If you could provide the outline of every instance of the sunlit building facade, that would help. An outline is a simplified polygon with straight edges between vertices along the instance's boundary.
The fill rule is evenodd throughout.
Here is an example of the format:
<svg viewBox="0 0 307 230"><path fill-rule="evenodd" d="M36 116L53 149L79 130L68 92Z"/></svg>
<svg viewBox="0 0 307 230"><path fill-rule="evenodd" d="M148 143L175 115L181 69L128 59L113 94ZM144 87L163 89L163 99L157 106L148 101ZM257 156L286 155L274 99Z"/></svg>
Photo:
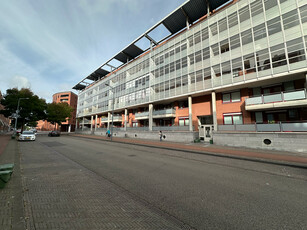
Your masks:
<svg viewBox="0 0 307 230"><path fill-rule="evenodd" d="M270 131L274 126L261 126L256 124L280 124L276 129L289 129L289 131L306 131L307 109L306 85L307 71L306 49L307 45L307 0L268 0L208 1L208 5L201 5L199 1L190 0L185 3L162 21L162 24L172 32L176 23L170 24L171 19L175 19L180 11L186 18L186 25L159 44L144 34L151 42L151 48L130 59L127 54L127 61L117 68L107 72L101 67L73 88L80 90L78 100L77 117L81 119L79 126L83 128L110 128L112 110L114 110L113 125L127 132L131 128L149 131L178 131L197 132L205 125L212 126L215 131L235 130L239 127L244 131ZM188 9L203 7L204 15L195 20L193 11ZM119 52L114 58L118 60L122 60ZM93 80L88 84L84 84L85 80ZM294 127L291 123L300 124ZM212 4L217 4L213 10Z"/></svg>

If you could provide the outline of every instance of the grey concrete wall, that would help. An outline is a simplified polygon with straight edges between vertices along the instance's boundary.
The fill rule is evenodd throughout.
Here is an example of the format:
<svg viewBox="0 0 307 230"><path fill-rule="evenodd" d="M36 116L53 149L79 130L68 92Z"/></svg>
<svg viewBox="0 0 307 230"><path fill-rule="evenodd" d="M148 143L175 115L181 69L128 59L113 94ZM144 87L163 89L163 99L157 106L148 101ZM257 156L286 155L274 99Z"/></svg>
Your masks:
<svg viewBox="0 0 307 230"><path fill-rule="evenodd" d="M193 142L196 139L198 138L199 134L198 132L180 131L164 131L163 133L166 137L163 141L184 142L185 143ZM126 131L128 132L122 131L114 131L114 137L120 137L135 138L144 139L155 140L159 140L159 132L157 131ZM95 135L102 136L106 135L104 131L97 131L92 133ZM80 133L87 134L91 134L90 131L85 131L81 132L77 132Z"/></svg>
<svg viewBox="0 0 307 230"><path fill-rule="evenodd" d="M296 152L305 153L302 155L307 155L307 133L274 133L260 132L256 133L228 132L215 132L213 135L214 144L221 145L239 147L244 147L260 149L275 150ZM264 141L266 138L272 142L269 144L265 144Z"/></svg>

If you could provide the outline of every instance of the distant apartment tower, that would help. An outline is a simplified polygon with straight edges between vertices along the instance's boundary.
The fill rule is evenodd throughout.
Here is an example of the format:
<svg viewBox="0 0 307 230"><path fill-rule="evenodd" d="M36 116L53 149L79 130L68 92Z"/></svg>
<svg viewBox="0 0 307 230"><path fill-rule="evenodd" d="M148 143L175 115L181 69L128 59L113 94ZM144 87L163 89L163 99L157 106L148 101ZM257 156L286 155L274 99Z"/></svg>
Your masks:
<svg viewBox="0 0 307 230"><path fill-rule="evenodd" d="M68 91L67 92L63 92L55 93L53 96L53 102L56 103L66 102L67 103L72 107L74 108L74 112L73 110L72 114L71 118L68 119L67 117L66 122L63 122L60 129L61 129L62 132L68 132L73 131L75 130L76 118L76 112L78 96L72 92Z"/></svg>

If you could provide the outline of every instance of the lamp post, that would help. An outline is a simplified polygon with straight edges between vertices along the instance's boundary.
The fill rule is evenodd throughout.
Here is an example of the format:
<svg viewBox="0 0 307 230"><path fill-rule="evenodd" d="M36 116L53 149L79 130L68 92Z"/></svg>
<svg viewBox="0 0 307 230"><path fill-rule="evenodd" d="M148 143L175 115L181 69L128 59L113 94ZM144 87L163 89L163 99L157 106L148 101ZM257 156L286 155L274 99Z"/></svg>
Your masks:
<svg viewBox="0 0 307 230"><path fill-rule="evenodd" d="M19 97L18 102L16 113L15 124L14 133L16 136L17 128L17 122L19 114L19 110L20 100L26 100L30 98L20 98Z"/></svg>
<svg viewBox="0 0 307 230"><path fill-rule="evenodd" d="M111 138L110 138L112 142L113 130L113 124L114 110L114 91L113 90L114 88L107 83L105 83L105 85L110 87L112 91L112 115L111 130Z"/></svg>

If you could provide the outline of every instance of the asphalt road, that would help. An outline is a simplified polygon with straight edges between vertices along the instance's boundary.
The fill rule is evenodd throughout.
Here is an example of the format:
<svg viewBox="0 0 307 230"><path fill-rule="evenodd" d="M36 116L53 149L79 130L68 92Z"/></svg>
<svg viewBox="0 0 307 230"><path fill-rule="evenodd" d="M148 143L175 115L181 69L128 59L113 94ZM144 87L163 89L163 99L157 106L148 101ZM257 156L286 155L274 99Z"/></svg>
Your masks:
<svg viewBox="0 0 307 230"><path fill-rule="evenodd" d="M195 154L141 146L66 136L56 137L38 136L37 141L32 145L39 145L49 154L59 154L88 169L97 175L117 186L127 193L145 202L191 227L197 229L307 229L307 169L287 167L256 162ZM20 143L22 149L25 143Z"/></svg>

